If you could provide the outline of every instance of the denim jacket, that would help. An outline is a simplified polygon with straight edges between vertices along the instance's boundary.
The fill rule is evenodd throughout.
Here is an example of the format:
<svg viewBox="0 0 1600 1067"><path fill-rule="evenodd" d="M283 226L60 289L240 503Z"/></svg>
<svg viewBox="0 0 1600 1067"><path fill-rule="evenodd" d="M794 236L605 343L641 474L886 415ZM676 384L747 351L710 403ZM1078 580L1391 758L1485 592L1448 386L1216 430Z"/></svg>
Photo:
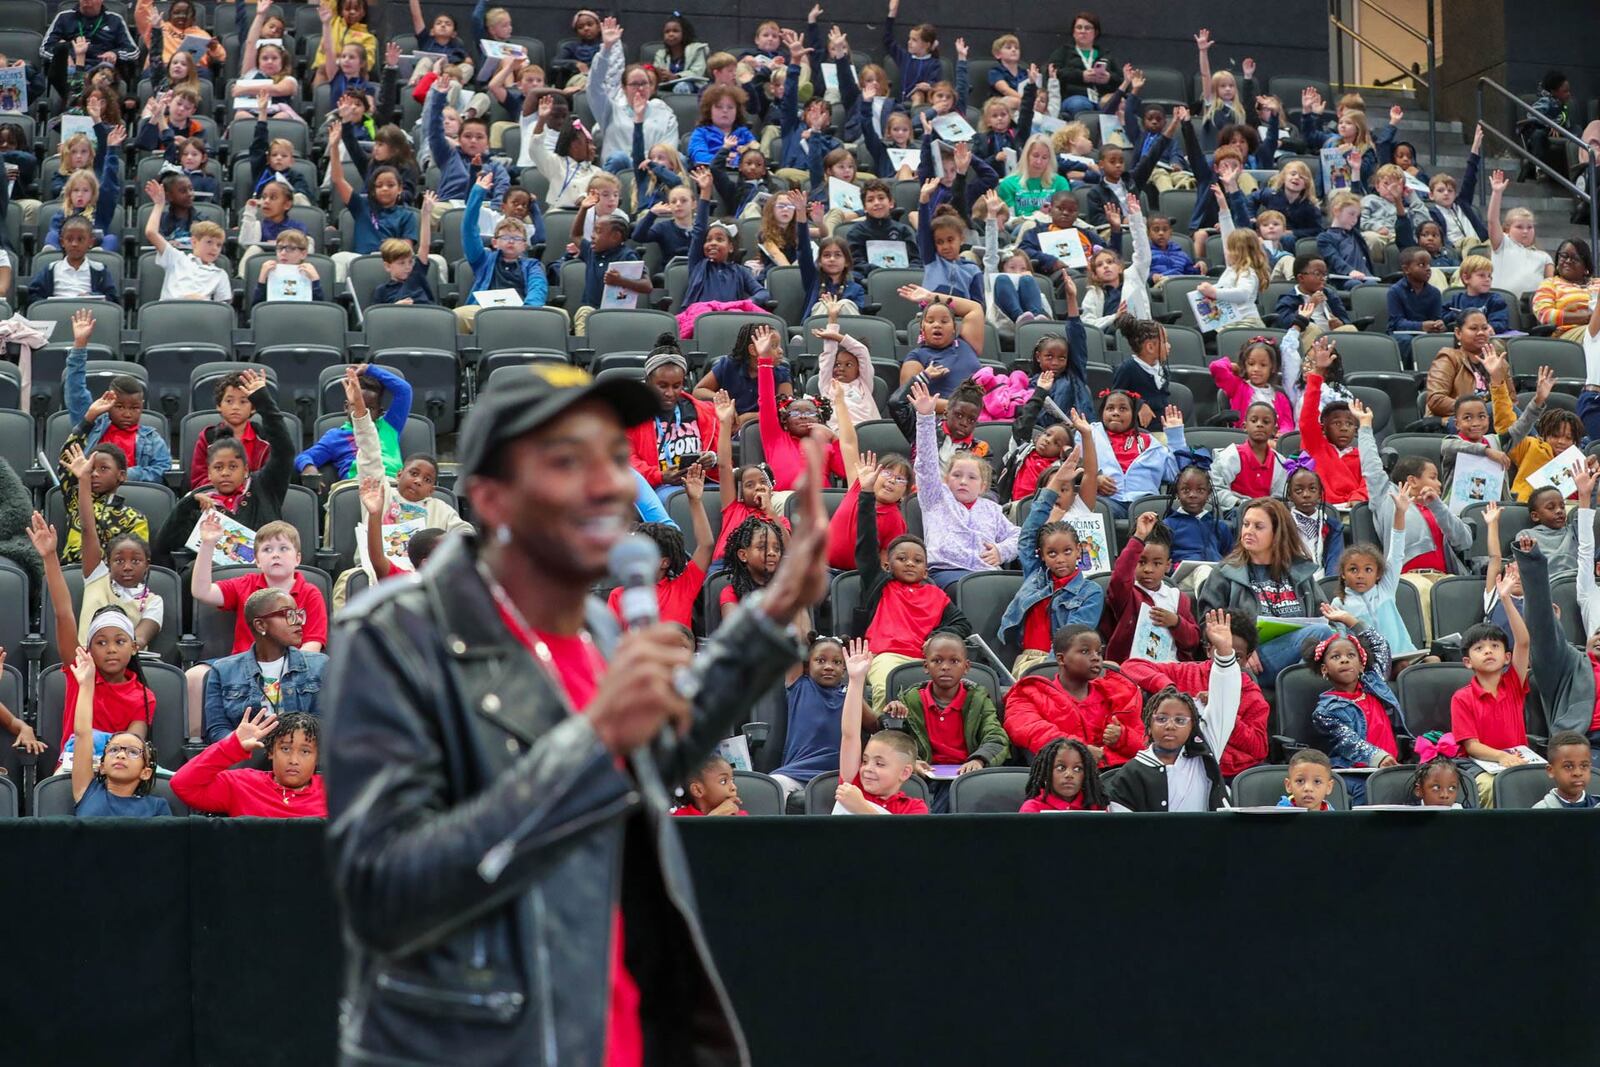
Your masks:
<svg viewBox="0 0 1600 1067"><path fill-rule="evenodd" d="M1052 591L1053 583L1049 571L1043 564L1038 551L1039 534L1059 496L1056 490L1041 487L1035 496L1033 505L1018 537L1018 555L1023 567L1023 583L1002 616L998 636L1003 643L1020 645L1026 614L1041 600L1050 599L1050 621L1052 633L1062 626L1079 622L1093 627L1099 623L1104 601L1104 591L1080 573L1059 590Z"/></svg>
<svg viewBox="0 0 1600 1067"><path fill-rule="evenodd" d="M213 660L205 680L203 734L208 744L221 740L236 728L246 710L267 706L264 685L255 654L252 650ZM317 715L322 676L329 659L325 654L290 648L286 652L287 659L280 680L280 700L272 709L279 714L296 710Z"/></svg>
<svg viewBox="0 0 1600 1067"><path fill-rule="evenodd" d="M1367 727L1365 713L1348 695L1335 690L1327 690L1320 695L1312 715L1312 723L1335 769L1361 765L1376 767L1385 754L1367 739ZM1377 631L1367 628L1356 635L1368 651L1367 667L1360 679L1361 688L1375 696L1386 709L1398 744L1411 738L1402 709L1387 681L1391 660L1387 643Z"/></svg>
<svg viewBox="0 0 1600 1067"><path fill-rule="evenodd" d="M128 479L137 481L160 482L172 464L170 450L162 433L152 426L141 423L136 432L136 456L128 457ZM93 399L86 385L88 349L72 348L68 353L63 379L64 402L74 425L83 424ZM84 427L84 448L88 451L96 446L109 428L111 420L109 414L101 414L92 425Z"/></svg>

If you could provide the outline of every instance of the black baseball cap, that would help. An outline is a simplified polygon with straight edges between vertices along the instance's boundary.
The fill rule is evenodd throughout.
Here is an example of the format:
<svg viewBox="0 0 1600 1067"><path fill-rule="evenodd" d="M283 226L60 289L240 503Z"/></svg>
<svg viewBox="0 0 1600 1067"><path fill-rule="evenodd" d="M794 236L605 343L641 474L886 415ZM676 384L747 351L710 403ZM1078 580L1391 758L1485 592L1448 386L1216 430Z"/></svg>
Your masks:
<svg viewBox="0 0 1600 1067"><path fill-rule="evenodd" d="M542 427L577 404L593 399L602 401L613 408L625 426L634 426L655 416L660 410L660 398L641 381L629 378L614 378L598 381L582 368L564 364L536 363L509 377L497 375L494 392L478 398L464 423L457 443L459 477L475 475L500 445Z"/></svg>

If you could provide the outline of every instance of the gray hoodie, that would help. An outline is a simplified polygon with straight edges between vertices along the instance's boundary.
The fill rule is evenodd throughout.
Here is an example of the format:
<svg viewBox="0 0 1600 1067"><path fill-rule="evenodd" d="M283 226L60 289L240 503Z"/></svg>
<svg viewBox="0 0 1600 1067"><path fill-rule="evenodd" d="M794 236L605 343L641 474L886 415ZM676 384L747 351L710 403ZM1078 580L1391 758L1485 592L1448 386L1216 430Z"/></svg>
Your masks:
<svg viewBox="0 0 1600 1067"><path fill-rule="evenodd" d="M1394 536L1394 503L1390 494L1397 488L1384 470L1371 427L1362 427L1358 433L1357 441L1363 475L1368 491L1368 500L1376 527L1386 552L1390 541ZM1465 574L1468 570L1461 557L1473 544L1473 530L1451 512L1443 500L1436 499L1427 506L1438 524L1444 539L1447 568L1451 574ZM1408 514L1403 536L1403 559L1409 560L1432 551L1434 547L1428 524L1417 516Z"/></svg>
<svg viewBox="0 0 1600 1067"><path fill-rule="evenodd" d="M1539 694L1547 721L1547 733L1552 735L1558 730L1572 730L1587 735L1595 710L1596 695L1594 671L1588 653L1568 643L1554 613L1550 584L1549 561L1539 548L1526 553L1514 546L1512 552L1520 570L1524 592L1524 614L1530 637L1529 680Z"/></svg>

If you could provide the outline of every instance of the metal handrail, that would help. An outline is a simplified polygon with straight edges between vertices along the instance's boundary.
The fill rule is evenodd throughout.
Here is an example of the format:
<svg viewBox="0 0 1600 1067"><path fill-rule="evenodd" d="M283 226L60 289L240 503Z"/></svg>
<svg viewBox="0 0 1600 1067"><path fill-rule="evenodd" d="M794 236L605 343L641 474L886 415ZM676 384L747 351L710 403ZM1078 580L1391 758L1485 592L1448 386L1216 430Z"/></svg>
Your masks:
<svg viewBox="0 0 1600 1067"><path fill-rule="evenodd" d="M1565 188L1589 205L1590 248L1600 247L1600 211L1596 211L1597 171L1596 153L1581 138L1552 120L1502 85L1487 77L1479 77L1477 84L1478 126L1518 158L1532 164L1536 170ZM1521 112L1587 154L1585 173L1587 189L1581 188L1567 177L1526 149L1512 137L1502 133L1485 122L1484 91L1487 87L1517 107ZM1484 186L1479 186L1480 208L1486 201Z"/></svg>
<svg viewBox="0 0 1600 1067"><path fill-rule="evenodd" d="M1350 0L1353 8L1368 8L1425 45L1427 66L1426 78L1413 66L1409 67L1369 40L1339 18L1341 0L1329 0L1329 22L1336 32L1334 47L1338 83L1341 93L1346 90L1342 37L1347 36L1417 81L1428 91L1428 149L1430 162L1436 164L1438 156L1437 140L1436 37L1434 5L1428 2L1426 33L1419 31L1370 0Z"/></svg>

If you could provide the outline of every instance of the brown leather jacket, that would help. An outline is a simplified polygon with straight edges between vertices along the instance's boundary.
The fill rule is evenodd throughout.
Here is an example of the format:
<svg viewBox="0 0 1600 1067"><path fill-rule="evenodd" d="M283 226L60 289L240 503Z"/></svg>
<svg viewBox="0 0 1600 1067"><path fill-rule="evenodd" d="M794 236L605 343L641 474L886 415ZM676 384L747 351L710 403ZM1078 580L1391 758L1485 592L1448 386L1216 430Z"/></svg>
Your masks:
<svg viewBox="0 0 1600 1067"><path fill-rule="evenodd" d="M1469 354L1458 348L1443 348L1437 353L1428 370L1425 394L1426 414L1446 420L1453 416L1457 398L1479 392L1487 393L1487 374Z"/></svg>

